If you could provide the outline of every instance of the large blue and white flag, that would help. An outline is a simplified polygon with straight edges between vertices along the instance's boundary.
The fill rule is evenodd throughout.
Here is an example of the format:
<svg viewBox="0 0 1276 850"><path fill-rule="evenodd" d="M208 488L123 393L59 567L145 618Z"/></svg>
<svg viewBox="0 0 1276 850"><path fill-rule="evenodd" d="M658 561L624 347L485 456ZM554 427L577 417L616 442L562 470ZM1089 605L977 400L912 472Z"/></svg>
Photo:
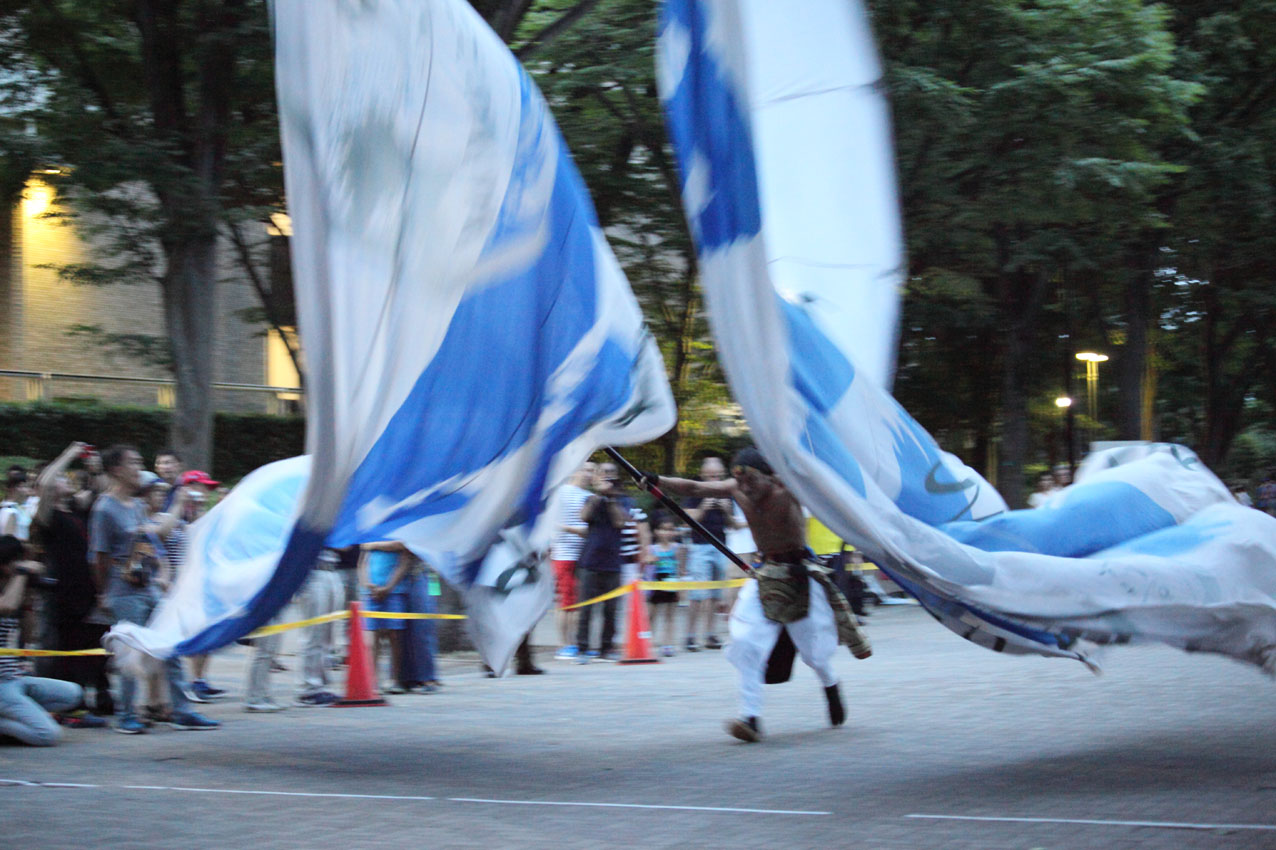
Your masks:
<svg viewBox="0 0 1276 850"><path fill-rule="evenodd" d="M949 628L990 649L1085 658L1087 645L1152 639L1187 649L1220 652L1276 672L1276 520L1240 505L1188 449L1153 445L1133 456L1120 450L1092 459L1076 482L1039 511L1009 511L992 486L939 446L888 394L904 263L887 106L866 13L856 0L809 0L793 5L761 0L665 0L658 37L658 80L682 174L684 207L697 245L706 300L721 362L760 448L794 494L834 531L861 548Z"/></svg>
<svg viewBox="0 0 1276 850"><path fill-rule="evenodd" d="M650 441L673 426L675 413L661 358L543 99L511 53L464 0L384 0L374 3L279 0L274 4L277 74L298 315L307 364L307 455L258 470L197 526L181 585L152 621L146 649L191 654L223 645L267 621L295 593L322 547L400 540L464 592L487 661L498 669L549 604L552 579L527 556L546 545L553 518L537 523L551 491L600 445Z"/></svg>

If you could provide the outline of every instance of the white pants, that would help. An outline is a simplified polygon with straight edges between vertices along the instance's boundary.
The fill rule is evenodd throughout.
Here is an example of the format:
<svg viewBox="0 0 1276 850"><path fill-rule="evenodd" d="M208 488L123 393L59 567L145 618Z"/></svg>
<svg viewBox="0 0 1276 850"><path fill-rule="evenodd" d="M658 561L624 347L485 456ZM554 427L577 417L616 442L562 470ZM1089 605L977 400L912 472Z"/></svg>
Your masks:
<svg viewBox="0 0 1276 850"><path fill-rule="evenodd" d="M759 600L757 581L748 581L741 589L730 615L729 626L731 641L726 650L727 659L737 668L740 679L740 716L745 717L761 716L763 689L767 662L783 628L787 630L802 659L817 675L823 687L835 685L839 680L833 668L832 659L838 647L838 635L832 609L821 586L814 579L808 579L810 586L809 614L803 619L783 625L766 618Z"/></svg>
<svg viewBox="0 0 1276 850"><path fill-rule="evenodd" d="M309 694L321 691L327 683L326 666L328 656L333 650L336 623L326 623L306 627L300 670L300 687L303 693ZM296 601L301 609L301 619L307 619L340 610L345 603L345 587L341 576L337 571L317 568L312 570L297 597Z"/></svg>
<svg viewBox="0 0 1276 850"><path fill-rule="evenodd" d="M249 664L245 692L245 702L262 702L271 700L270 671L282 644L282 634L273 634L263 637L253 638L253 655ZM282 621L282 615L272 620L268 626Z"/></svg>

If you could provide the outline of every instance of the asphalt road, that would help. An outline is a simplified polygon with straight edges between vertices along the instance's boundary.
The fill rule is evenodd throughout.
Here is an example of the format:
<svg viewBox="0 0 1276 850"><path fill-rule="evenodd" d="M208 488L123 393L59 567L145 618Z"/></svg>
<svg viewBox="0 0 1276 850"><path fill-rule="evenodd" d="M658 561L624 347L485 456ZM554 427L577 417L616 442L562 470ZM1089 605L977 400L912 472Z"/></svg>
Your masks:
<svg viewBox="0 0 1276 850"><path fill-rule="evenodd" d="M293 709L274 715L248 715L231 699L209 707L224 728L204 733L158 730L142 737L76 729L53 751L0 746L0 845L4 848L524 848L665 847L675 848L1276 848L1276 686L1260 673L1227 660L1152 647L1115 648L1104 658L1105 674L1097 677L1077 662L1000 656L961 641L915 608L880 609L869 622L877 653L868 662L839 657L851 717L844 729L827 729L819 684L805 667L786 685L767 687L766 742L745 746L720 730L735 705L733 671L718 651L679 656L663 664L633 666L545 662L550 675L487 680L472 659L450 658L444 665L446 687L439 694L395 697L391 708ZM218 683L233 686L243 665L242 648L212 662ZM277 693L288 694L295 673L277 675Z"/></svg>

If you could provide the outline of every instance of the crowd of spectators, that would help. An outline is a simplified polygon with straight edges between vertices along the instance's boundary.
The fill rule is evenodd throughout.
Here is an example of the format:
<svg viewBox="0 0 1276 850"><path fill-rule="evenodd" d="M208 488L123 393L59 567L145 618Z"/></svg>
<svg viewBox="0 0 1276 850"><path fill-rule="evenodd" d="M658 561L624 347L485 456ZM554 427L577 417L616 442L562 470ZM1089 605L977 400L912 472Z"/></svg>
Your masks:
<svg viewBox="0 0 1276 850"><path fill-rule="evenodd" d="M0 648L31 648L64 651L101 650L103 636L121 621L145 625L182 570L187 550L187 528L228 491L204 471L184 469L180 456L171 449L160 450L148 471L141 454L131 446L115 445L99 453L92 445L76 441L49 464L32 471L16 465L6 471L4 499L0 504ZM144 672L117 670L107 654L41 657L37 660L0 654L0 735L28 744L49 746L59 739L59 727L100 728L109 726L124 734L142 734L160 724L179 730L212 730L221 725L194 708L228 696L208 678L209 656L173 657ZM325 550L292 603L302 619L341 610L361 589L371 609L431 613L438 587L423 563L397 544L373 544L360 556L360 549ZM392 693L428 693L441 686L434 665L436 646L432 621L374 620L366 627L395 636L385 690ZM335 623L307 626L300 634L300 669L293 706L330 706L339 699L329 688L334 670L343 665ZM253 647L245 687L244 710L269 713L286 707L272 698L271 675L286 670L279 658L281 634L247 640ZM390 569L356 583L356 567L373 556L389 557Z"/></svg>
<svg viewBox="0 0 1276 850"><path fill-rule="evenodd" d="M655 510L650 517L628 492L616 466L612 462L586 463L558 493L558 532L551 551L559 607L558 632L562 645L555 657L580 663L620 660L615 634L623 600L615 598L574 611L560 609L598 597L636 579L666 582L719 582L744 575L709 539L665 510ZM652 627L661 656L673 657L679 645L687 652L723 647L717 635L719 618L727 612L733 596L723 588L696 587L684 591L673 587L647 591L646 602L651 608ZM728 499L689 499L682 506L688 516L719 541L726 540L732 550L747 562L754 556L752 539L738 507ZM711 455L702 461L701 478L717 481L727 474L722 459ZM678 625L679 611L684 605L688 610L681 631Z"/></svg>

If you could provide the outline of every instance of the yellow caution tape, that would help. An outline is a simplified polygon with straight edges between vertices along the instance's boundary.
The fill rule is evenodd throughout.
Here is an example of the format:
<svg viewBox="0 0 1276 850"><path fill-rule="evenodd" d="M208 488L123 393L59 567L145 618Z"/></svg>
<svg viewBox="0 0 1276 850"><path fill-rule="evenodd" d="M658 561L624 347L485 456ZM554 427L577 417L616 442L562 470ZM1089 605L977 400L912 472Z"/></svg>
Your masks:
<svg viewBox="0 0 1276 850"><path fill-rule="evenodd" d="M458 620L467 619L467 615L451 614L423 613L407 613L372 611L361 611L361 617L369 619L391 619L414 620Z"/></svg>
<svg viewBox="0 0 1276 850"><path fill-rule="evenodd" d="M631 585L626 584L591 599L576 603L572 605L563 607L558 609L564 611L577 609L615 598L630 592L633 589Z"/></svg>
<svg viewBox="0 0 1276 850"><path fill-rule="evenodd" d="M39 657L68 656L102 656L108 654L104 648L70 651L61 651L34 649L0 648L0 656Z"/></svg>
<svg viewBox="0 0 1276 850"><path fill-rule="evenodd" d="M739 578L719 581L643 581L637 583L641 590L667 590L682 591L740 587L749 579ZM245 639L264 637L310 626L349 619L350 610L341 610L302 620L262 627L245 636ZM70 651L0 648L0 656L39 657L82 656L101 656L110 654L103 648ZM412 620L467 620L466 614L408 613L373 611L361 611L361 617L369 619ZM574 610L616 598L632 591L632 584L627 584L590 599L557 610Z"/></svg>
<svg viewBox="0 0 1276 850"><path fill-rule="evenodd" d="M670 590L674 591L691 590L704 590L726 588L735 588L743 586L748 580L744 578L710 581L643 581L638 583L641 590Z"/></svg>
<svg viewBox="0 0 1276 850"><path fill-rule="evenodd" d="M299 628L347 619L351 616L349 610L342 610L299 621L265 626L258 629L245 636L243 639L249 639L273 635Z"/></svg>

